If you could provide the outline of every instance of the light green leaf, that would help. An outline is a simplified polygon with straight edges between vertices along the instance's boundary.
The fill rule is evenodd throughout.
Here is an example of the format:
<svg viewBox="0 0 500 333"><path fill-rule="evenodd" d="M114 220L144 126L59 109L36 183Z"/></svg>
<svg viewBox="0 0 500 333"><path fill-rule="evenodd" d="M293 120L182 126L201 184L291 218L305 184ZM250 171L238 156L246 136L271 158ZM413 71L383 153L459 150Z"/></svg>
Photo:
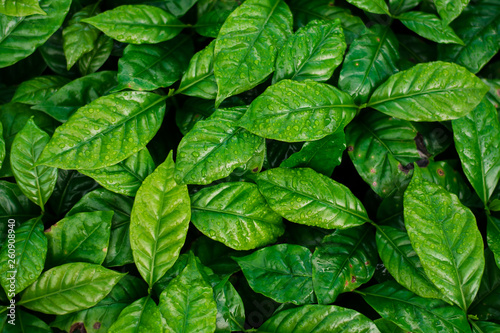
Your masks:
<svg viewBox="0 0 500 333"><path fill-rule="evenodd" d="M500 11L499 4L495 1L482 1L469 5L459 19L454 21L451 25L458 35L465 43L465 45L439 45L439 59L456 63L467 68L471 73L476 73L494 57L500 49L500 36L498 32L500 29ZM457 0L457 2L461 2L465 0Z"/></svg>
<svg viewBox="0 0 500 333"><path fill-rule="evenodd" d="M28 16L37 14L44 15L48 15L40 7L39 0L8 0L0 2L0 14L12 16Z"/></svg>
<svg viewBox="0 0 500 333"><path fill-rule="evenodd" d="M141 275L151 288L175 262L178 257L185 240L191 215L190 210L190 201L186 185L177 185L173 177L175 165L172 156L172 151L164 162L150 175L146 179L138 190L132 211L130 227L130 239L135 263Z"/></svg>
<svg viewBox="0 0 500 333"><path fill-rule="evenodd" d="M392 227L386 226L379 226L377 229L376 239L378 252L385 267L398 283L421 297L428 298L442 298L441 293L430 280L425 273L418 256L411 244L407 233Z"/></svg>
<svg viewBox="0 0 500 333"><path fill-rule="evenodd" d="M63 86L70 82L69 79L59 76L44 75L22 82L18 87L12 99L12 102L22 103L30 105L34 105L41 104L55 93Z"/></svg>
<svg viewBox="0 0 500 333"><path fill-rule="evenodd" d="M287 5L281 0L247 0L228 17L221 29L217 38L214 51L215 56L214 65L214 74L219 88L216 103L216 107L226 98L253 88L265 80L274 71L274 64L278 50L286 39L291 35L292 21L292 15Z"/></svg>
<svg viewBox="0 0 500 333"><path fill-rule="evenodd" d="M191 199L192 221L196 228L210 238L223 243L227 246L237 250L248 250L274 243L284 232L281 216L271 210L255 184L243 182L227 183L205 188L196 193Z"/></svg>
<svg viewBox="0 0 500 333"><path fill-rule="evenodd" d="M465 174L482 201L486 205L500 178L500 151L498 148L500 145L500 123L496 108L486 99L484 99L473 111L461 118L452 121L455 145Z"/></svg>
<svg viewBox="0 0 500 333"><path fill-rule="evenodd" d="M351 192L347 187L331 179L308 168L300 169L275 168L258 174L256 178L257 185L272 209L285 218L292 222L329 229L337 228L342 229L357 226L370 220L362 204Z"/></svg>
<svg viewBox="0 0 500 333"><path fill-rule="evenodd" d="M396 17L405 25L405 26L419 35L432 41L439 43L443 43L447 44L451 43L465 45L463 41L456 35L452 28L445 24L434 14L416 11L412 11L410 12L403 13Z"/></svg>
<svg viewBox="0 0 500 333"><path fill-rule="evenodd" d="M78 66L80 73L84 76L91 74L95 72L100 69L102 65L106 62L111 54L113 47L113 40L107 36L103 34L101 34L96 41L93 50L81 56L78 62Z"/></svg>
<svg viewBox="0 0 500 333"><path fill-rule="evenodd" d="M123 54L118 63L118 77L119 87L115 90L121 90L125 88L136 90L144 90L149 91L164 87L168 87L180 78L182 74L187 67L193 52L193 44L190 37L186 35L179 35L173 39L159 44L147 45L130 45L126 47Z"/></svg>
<svg viewBox="0 0 500 333"><path fill-rule="evenodd" d="M48 314L65 314L85 309L95 305L104 298L125 274L116 272L95 264L83 263L72 263L55 267L43 273L38 280L24 291L18 304L32 310Z"/></svg>
<svg viewBox="0 0 500 333"><path fill-rule="evenodd" d="M434 3L439 14L442 19L444 25L449 25L452 21L458 17L468 4L470 0L434 0Z"/></svg>
<svg viewBox="0 0 500 333"><path fill-rule="evenodd" d="M451 194L438 185L423 180L419 168L415 168L412 180L404 194L404 213L405 223L412 246L419 257L426 274L433 283L443 294L445 298L450 300L465 311L473 301L478 290L484 268L483 240L477 227L474 215L469 209L461 204L456 195Z"/></svg>
<svg viewBox="0 0 500 333"><path fill-rule="evenodd" d="M49 135L35 125L33 118L31 118L20 132L16 136L12 144L11 161L11 167L17 183L22 192L32 201L40 207L44 212L44 207L54 189L58 175L57 169L45 166L36 166L38 160L44 148L50 139Z"/></svg>
<svg viewBox="0 0 500 333"><path fill-rule="evenodd" d="M311 81L298 82L290 80L284 80L271 86L262 94L253 101L239 124L251 132L266 138L289 142L311 141L320 139L339 130L352 120L356 113L356 106L349 95L328 84Z"/></svg>
<svg viewBox="0 0 500 333"><path fill-rule="evenodd" d="M79 170L79 172L92 178L100 184L100 185L113 192L129 196L134 196L146 177L154 171L155 165L153 160L147 148L143 148L143 149L124 160L116 164L111 166L93 170Z"/></svg>
<svg viewBox="0 0 500 333"><path fill-rule="evenodd" d="M488 91L488 87L477 77L462 67L455 64L437 61L429 63L419 64L405 71L396 74L391 77L375 90L369 101L368 106L387 114L401 119L413 121L439 121L456 119L465 116L477 106Z"/></svg>
<svg viewBox="0 0 500 333"><path fill-rule="evenodd" d="M8 278L12 276L12 271L16 271L14 280L15 286L14 294L18 294L35 281L41 273L43 269L47 252L47 240L43 233L43 224L40 218L34 218L24 223L15 230L14 253L9 253L9 243L5 241L0 253L1 262L0 267L0 281L3 288L9 299L13 297L10 286L13 281Z"/></svg>
<svg viewBox="0 0 500 333"><path fill-rule="evenodd" d="M255 292L260 293L280 303L289 302L296 304L302 304L313 303L315 299L313 290L312 269L312 255L308 248L296 245L284 244L279 244L256 251L250 255L242 257L232 257L240 266L250 286Z"/></svg>
<svg viewBox="0 0 500 333"><path fill-rule="evenodd" d="M354 290L371 279L374 273L378 260L376 253L375 245L373 241L373 229L365 226L343 230L338 230L334 233L325 237L322 241L320 246L316 247L312 258L313 266L313 279L314 291L318 298L318 303L323 304L329 304L335 302L336 298L342 293Z"/></svg>
<svg viewBox="0 0 500 333"><path fill-rule="evenodd" d="M279 52L276 60L275 71L273 78L273 83L286 79L301 81L308 79L321 82L326 81L332 76L334 71L341 62L346 48L345 40L342 28L339 20L333 21L312 21L306 26L300 29L291 37L286 42Z"/></svg>
<svg viewBox="0 0 500 333"><path fill-rule="evenodd" d="M332 305L306 305L301 307L285 310L279 312L269 319L259 328L258 332L265 333L297 332L306 333L380 333L375 324L369 319L363 315L353 310Z"/></svg>
<svg viewBox="0 0 500 333"><path fill-rule="evenodd" d="M355 39L350 47L343 64L339 80L339 88L351 95L356 103L361 104L367 102L373 91L383 82L393 74L397 72L397 66L396 64L399 59L398 42L394 34L389 27L385 27L380 25L376 25L368 29L367 27L359 37Z"/></svg>
<svg viewBox="0 0 500 333"><path fill-rule="evenodd" d="M109 333L131 333L140 332L161 333L163 332L161 320L162 322L161 314L155 302L148 296L140 299L134 302L125 308L123 310L113 325L108 330Z"/></svg>
<svg viewBox="0 0 500 333"><path fill-rule="evenodd" d="M382 317L395 323L406 331L418 333L451 332L470 333L471 331L465 314L462 310L455 306L450 305L440 300L429 298L422 298L405 289L393 281L388 281L384 283L372 286L360 292L366 302L374 308Z"/></svg>
<svg viewBox="0 0 500 333"><path fill-rule="evenodd" d="M52 267L62 264L73 262L87 262L95 264L102 264L106 256L109 242L112 217L114 213L111 211L96 211L92 212L85 212L69 215L50 228L46 233L48 240L47 266Z"/></svg>
<svg viewBox="0 0 500 333"><path fill-rule="evenodd" d="M178 154L175 173L175 181L180 184L207 184L230 175L233 170L246 164L253 157L256 150L264 144L264 139L253 134L243 128L238 127L238 122L245 112L245 108L231 108L227 109L219 109L207 119L199 121L183 138L177 148Z"/></svg>
<svg viewBox="0 0 500 333"><path fill-rule="evenodd" d="M218 88L215 79L213 65L215 41L212 41L209 45L202 50L196 53L191 59L187 69L183 76L179 87L176 92L191 96L207 99L215 99L216 97Z"/></svg>
<svg viewBox="0 0 500 333"><path fill-rule="evenodd" d="M47 15L42 15L38 14L25 17L13 17L0 14L0 25L2 28L0 32L0 68L8 67L29 56L51 36L62 24L71 4L71 0L40 0L39 6Z"/></svg>
<svg viewBox="0 0 500 333"><path fill-rule="evenodd" d="M159 129L165 113L165 101L167 97L145 92L124 92L102 97L81 108L65 123L58 128L42 153L38 162L39 165L47 165L65 169L96 169L110 166L122 161L145 147Z"/></svg>
<svg viewBox="0 0 500 333"><path fill-rule="evenodd" d="M81 22L82 19L91 17L99 13L100 11L98 6L99 2L88 6L87 6L73 15L63 30L63 47L65 56L67 60L67 68L68 70L85 54L92 51L94 49L96 40L99 36L99 30L89 24Z"/></svg>
<svg viewBox="0 0 500 333"><path fill-rule="evenodd" d="M386 4L384 0L348 0L346 1L357 7L367 12L377 14L386 14L390 16L391 16L389 9Z"/></svg>
<svg viewBox="0 0 500 333"><path fill-rule="evenodd" d="M498 267L500 268L500 219L495 217L491 215L487 215L487 242L489 247L494 254L495 259Z"/></svg>
<svg viewBox="0 0 500 333"><path fill-rule="evenodd" d="M104 12L96 16L82 20L82 22L88 23L94 26L103 32L108 36L120 42L134 44L153 44L169 40L178 35L185 25L171 14L157 7L145 5L124 5Z"/></svg>
<svg viewBox="0 0 500 333"><path fill-rule="evenodd" d="M216 328L217 307L214 298L212 288L205 280L195 259L194 255L190 253L187 266L181 273L170 282L165 290L161 293L159 306L162 316L166 321L165 332L185 333L194 332L214 332Z"/></svg>
<svg viewBox="0 0 500 333"><path fill-rule="evenodd" d="M60 88L58 91L39 104L33 106L33 109L42 111L49 115L53 118L61 122L65 122L74 114L76 110L88 104L99 97L103 96L112 88L116 85L116 72L112 71L104 71L97 73L91 74L81 78L74 80Z"/></svg>
<svg viewBox="0 0 500 333"><path fill-rule="evenodd" d="M134 199L113 193L101 188L88 193L79 200L67 214L68 217L83 212L110 211L114 212L111 222L111 233L106 253L106 257L103 265L107 267L120 266L127 264L133 263L133 257L130 245L129 230L131 212Z"/></svg>

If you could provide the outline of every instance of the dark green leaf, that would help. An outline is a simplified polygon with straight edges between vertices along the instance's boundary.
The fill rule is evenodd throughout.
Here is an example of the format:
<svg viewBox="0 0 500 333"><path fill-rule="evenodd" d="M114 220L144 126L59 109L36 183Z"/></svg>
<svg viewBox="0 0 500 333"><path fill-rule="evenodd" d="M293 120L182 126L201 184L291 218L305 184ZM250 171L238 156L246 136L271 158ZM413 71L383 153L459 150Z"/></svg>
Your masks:
<svg viewBox="0 0 500 333"><path fill-rule="evenodd" d="M140 299L134 302L125 308L124 308L115 322L109 329L108 333L133 333L138 332L163 333L161 314L155 302L148 296Z"/></svg>
<svg viewBox="0 0 500 333"><path fill-rule="evenodd" d="M70 7L71 0L40 0L40 7L47 15L38 14L25 17L13 17L0 14L0 25L2 28L0 32L0 69L9 66L29 56L53 34L61 25Z"/></svg>
<svg viewBox="0 0 500 333"><path fill-rule="evenodd" d="M147 45L130 45L125 48L123 55L119 61L118 77L119 87L115 90L120 90L126 88L134 90L144 90L148 91L163 87L168 87L180 78L182 74L187 67L191 56L193 52L193 45L190 37L186 35L180 35L173 39L159 44Z"/></svg>
<svg viewBox="0 0 500 333"><path fill-rule="evenodd" d="M308 168L296 169L277 168L258 174L256 179L259 189L266 199L272 209L288 220L297 223L329 229L338 228L342 229L357 226L370 220L362 204L351 192L347 187L331 179Z"/></svg>
<svg viewBox="0 0 500 333"><path fill-rule="evenodd" d="M269 87L266 91L253 101L244 116L240 121L239 125L258 135L266 138L289 142L311 141L320 139L344 127L356 115L356 106L349 95L329 85L312 81L297 82L290 80L284 80Z"/></svg>
<svg viewBox="0 0 500 333"><path fill-rule="evenodd" d="M386 4L384 0L348 0L346 1L365 11L370 13L381 14L386 14L390 16L389 9Z"/></svg>
<svg viewBox="0 0 500 333"><path fill-rule="evenodd" d="M3 161L4 161L6 155L6 151L5 142L3 135L3 126L1 122L0 123L0 169L1 171Z"/></svg>
<svg viewBox="0 0 500 333"><path fill-rule="evenodd" d="M313 291L312 268L312 254L307 248L297 245L282 244L264 248L244 257L232 257L240 266L249 284L254 291L262 294L278 302L290 302L294 304L302 304L313 303L315 299Z"/></svg>
<svg viewBox="0 0 500 333"><path fill-rule="evenodd" d="M452 121L455 145L461 161L464 172L473 187L485 205L486 205L500 178L500 151L498 148L500 144L500 124L497 111L488 100L484 99L473 111L461 118Z"/></svg>
<svg viewBox="0 0 500 333"><path fill-rule="evenodd" d="M471 324L473 328L473 332L476 333L499 333L500 331L500 325L491 322L479 321L471 321Z"/></svg>
<svg viewBox="0 0 500 333"><path fill-rule="evenodd" d="M227 98L250 89L263 82L274 69L274 64L278 50L286 39L291 35L292 21L292 15L287 5L281 0L247 0L228 17L221 29L217 38L214 51L214 73L218 86L218 92L216 102L217 106Z"/></svg>
<svg viewBox="0 0 500 333"><path fill-rule="evenodd" d="M444 25L449 25L453 20L457 18L468 4L470 0L434 0L434 3Z"/></svg>
<svg viewBox="0 0 500 333"><path fill-rule="evenodd" d="M500 219L490 215L487 215L487 242L489 247L494 254L495 259L498 267L500 268Z"/></svg>
<svg viewBox="0 0 500 333"><path fill-rule="evenodd" d="M334 233L325 237L320 246L317 247L313 255L313 277L314 291L318 298L318 303L323 304L329 304L335 302L336 298L342 293L354 290L371 279L375 271L375 267L378 260L374 243L371 238L373 237L373 232L371 228L363 227L358 227L345 230L338 230Z"/></svg>
<svg viewBox="0 0 500 333"><path fill-rule="evenodd" d="M229 10L223 10L219 11L211 11L200 17L198 21L194 27L195 27L196 32L203 36L207 37L216 38L221 28L225 21L232 12Z"/></svg>
<svg viewBox="0 0 500 333"><path fill-rule="evenodd" d="M271 210L255 184L242 182L225 183L202 189L191 198L192 220L193 224L208 237L223 243L227 246L237 250L247 250L252 249L273 243L283 234L284 230L281 217Z"/></svg>
<svg viewBox="0 0 500 333"><path fill-rule="evenodd" d="M180 17L187 13L190 8L194 6L197 2L199 0L164 0L161 2L165 2L166 7L170 13L177 17Z"/></svg>
<svg viewBox="0 0 500 333"><path fill-rule="evenodd" d="M440 300L420 297L405 289L393 281L387 281L387 282L370 287L361 291L364 300L376 310L382 317L395 323L406 331L426 333L437 332L459 332L470 333L471 331L464 312L456 306L452 306Z"/></svg>
<svg viewBox="0 0 500 333"><path fill-rule="evenodd" d="M43 321L37 317L27 312L19 310L16 310L15 321L14 321L16 325L7 324L2 332L5 333L52 333L51 328Z"/></svg>
<svg viewBox="0 0 500 333"><path fill-rule="evenodd" d="M321 82L326 81L332 76L334 71L341 62L346 48L345 40L342 28L338 19L334 21L315 21L311 22L306 26L300 29L291 37L286 42L279 52L276 60L275 71L273 78L273 83L286 79L301 81L308 79Z"/></svg>
<svg viewBox="0 0 500 333"><path fill-rule="evenodd" d="M214 287L214 296L217 306L217 318L216 325L217 323L216 333L226 332L239 331L245 326L245 314L243 301L234 287L226 278Z"/></svg>
<svg viewBox="0 0 500 333"><path fill-rule="evenodd" d="M374 322L379 330L382 332L387 333L407 333L407 332L392 322L386 319L381 318L374 321Z"/></svg>
<svg viewBox="0 0 500 333"><path fill-rule="evenodd" d="M173 38L183 29L184 25L171 14L159 8L146 5L124 5L111 10L106 11L96 16L82 20L82 22L88 23L100 30L110 37L120 42L135 44L144 44L142 43L152 44L162 42Z"/></svg>
<svg viewBox="0 0 500 333"><path fill-rule="evenodd" d="M38 48L45 62L52 71L59 75L62 75L66 77L75 77L77 74L73 67L69 72L67 69L67 65L66 58L64 54L62 32L62 28L58 29L43 45Z"/></svg>
<svg viewBox="0 0 500 333"><path fill-rule="evenodd" d="M350 47L340 73L339 86L342 90L353 96L355 102L359 104L366 103L374 90L391 75L397 72L397 62L399 58L398 45L398 41L390 28L379 25L376 25L371 28L364 31L362 35L355 39Z"/></svg>
<svg viewBox="0 0 500 333"><path fill-rule="evenodd" d="M130 241L136 265L141 275L151 288L175 262L178 257L185 240L190 219L190 201L186 185L178 185L174 180L174 164L171 152L164 163L159 166L153 173L149 175L138 190L132 211L130 227Z"/></svg>
<svg viewBox="0 0 500 333"><path fill-rule="evenodd" d="M456 195L449 193L440 186L422 179L420 169L416 168L404 197L404 211L405 223L412 246L419 257L426 274L432 282L443 294L445 299L450 300L465 311L472 302L478 290L484 268L484 258L482 238L476 224L474 214L466 207L461 204Z"/></svg>
<svg viewBox="0 0 500 333"><path fill-rule="evenodd" d="M363 315L353 310L332 305L306 305L301 307L286 310L279 312L268 320L259 328L258 332L265 333L297 332L306 333L378 333L380 332L372 321Z"/></svg>
<svg viewBox="0 0 500 333"><path fill-rule="evenodd" d="M409 10L417 6L421 1L422 0L389 0L389 7L392 14L397 15L401 13Z"/></svg>
<svg viewBox="0 0 500 333"><path fill-rule="evenodd" d="M54 189L58 176L56 168L44 166L35 166L42 151L50 139L49 135L37 127L32 117L20 132L16 136L12 144L11 161L11 167L17 183L22 192L32 201L40 207L44 211L44 207Z"/></svg>
<svg viewBox="0 0 500 333"><path fill-rule="evenodd" d="M116 164L111 166L93 170L78 170L83 174L87 175L97 181L100 185L113 192L129 196L134 196L146 177L154 171L155 165L153 160L147 148L145 148Z"/></svg>
<svg viewBox="0 0 500 333"><path fill-rule="evenodd" d="M65 314L85 309L95 305L104 298L125 274L119 273L102 267L102 266L86 263L72 263L55 267L43 273L38 280L24 291L18 304L23 306L31 310L49 314Z"/></svg>
<svg viewBox="0 0 500 333"><path fill-rule="evenodd" d="M396 74L391 77L375 90L367 105L387 114L398 118L413 121L439 121L456 119L464 116L474 109L480 102L488 90L487 86L479 79L462 67L452 63L437 62L418 64L410 69Z"/></svg>
<svg viewBox="0 0 500 333"><path fill-rule="evenodd" d="M60 76L51 76L47 75L45 76L40 76L22 83L19 86L16 90L14 97L12 98L12 102L22 103L31 105L35 105L43 103L47 99L55 93L63 86L70 82L68 79Z"/></svg>
<svg viewBox="0 0 500 333"><path fill-rule="evenodd" d="M475 315L481 320L492 320L497 322L500 321L500 268L496 265L493 253L487 248L485 251L485 262L486 260L485 270L482 278L480 287L474 302L469 309L468 313Z"/></svg>
<svg viewBox="0 0 500 333"><path fill-rule="evenodd" d="M78 62L79 72L84 76L91 74L95 72L106 62L110 55L113 47L113 40L106 35L102 34L96 41L93 50L81 56Z"/></svg>
<svg viewBox="0 0 500 333"><path fill-rule="evenodd" d="M12 16L28 16L37 14L44 15L48 15L40 7L39 0L11 0L0 3L0 14Z"/></svg>
<svg viewBox="0 0 500 333"><path fill-rule="evenodd" d="M81 108L65 123L58 128L40 156L38 165L47 165L65 169L96 169L111 166L125 159L144 148L156 133L160 126L165 112L165 101L166 97L144 92L124 92L102 97Z"/></svg>
<svg viewBox="0 0 500 333"><path fill-rule="evenodd" d="M463 41L456 35L452 28L448 26L443 22L434 14L417 11L412 11L410 12L403 13L396 17L407 27L422 37L423 37L435 42L449 44L451 43L456 44L465 45Z"/></svg>

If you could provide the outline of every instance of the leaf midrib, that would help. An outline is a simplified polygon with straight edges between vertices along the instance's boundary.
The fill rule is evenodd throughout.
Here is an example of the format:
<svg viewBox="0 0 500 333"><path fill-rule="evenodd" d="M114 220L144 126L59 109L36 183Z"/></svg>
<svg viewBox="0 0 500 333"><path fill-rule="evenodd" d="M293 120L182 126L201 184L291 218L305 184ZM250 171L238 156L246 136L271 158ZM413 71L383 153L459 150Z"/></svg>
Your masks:
<svg viewBox="0 0 500 333"><path fill-rule="evenodd" d="M211 208L198 206L192 204L191 209L192 207L192 210L206 211L210 212L219 213L223 215L230 215L245 219L249 219L251 220L260 222L264 224L268 224L273 226L277 226L276 224L259 218L246 215L241 215L236 212L221 210L219 210Z"/></svg>
<svg viewBox="0 0 500 333"><path fill-rule="evenodd" d="M371 103L372 102L368 102L367 107L372 107L375 105L384 103L400 99L405 99L420 95L433 94L446 92L450 92L469 90L476 90L476 88L472 88L466 87L466 88L444 89L437 89L425 90L417 92L404 95L396 95L395 97L391 97Z"/></svg>

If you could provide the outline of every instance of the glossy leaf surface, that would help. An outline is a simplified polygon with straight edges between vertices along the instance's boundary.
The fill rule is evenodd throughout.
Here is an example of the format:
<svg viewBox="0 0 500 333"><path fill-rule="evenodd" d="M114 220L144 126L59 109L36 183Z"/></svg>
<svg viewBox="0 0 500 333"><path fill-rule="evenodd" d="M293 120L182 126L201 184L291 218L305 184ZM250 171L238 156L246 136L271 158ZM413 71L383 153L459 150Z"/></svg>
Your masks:
<svg viewBox="0 0 500 333"><path fill-rule="evenodd" d="M453 20L457 18L468 4L470 0L436 0L434 3L439 14L442 19L444 25L449 25Z"/></svg>
<svg viewBox="0 0 500 333"><path fill-rule="evenodd" d="M15 94L12 99L12 102L25 103L23 104L35 105L43 103L47 99L63 86L70 82L68 79L60 76L55 76L43 75L24 82L20 84L16 90Z"/></svg>
<svg viewBox="0 0 500 333"><path fill-rule="evenodd" d="M96 41L93 50L83 55L80 58L78 62L78 66L80 73L84 76L91 74L97 71L108 59L111 54L113 46L113 40L106 35L102 34Z"/></svg>
<svg viewBox="0 0 500 333"><path fill-rule="evenodd" d="M456 34L453 29L440 20L436 15L429 13L414 11L401 14L397 17L406 27L423 37L435 42L442 43L451 43L464 45L464 43Z"/></svg>
<svg viewBox="0 0 500 333"><path fill-rule="evenodd" d="M126 333L139 332L162 333L163 331L161 321L161 314L155 302L148 296L140 299L127 306L120 314L114 324L110 327L108 332L112 333L115 332Z"/></svg>
<svg viewBox="0 0 500 333"><path fill-rule="evenodd" d="M40 7L39 0L13 0L9 1L5 1L0 4L0 14L12 16L28 16L38 14L47 15Z"/></svg>

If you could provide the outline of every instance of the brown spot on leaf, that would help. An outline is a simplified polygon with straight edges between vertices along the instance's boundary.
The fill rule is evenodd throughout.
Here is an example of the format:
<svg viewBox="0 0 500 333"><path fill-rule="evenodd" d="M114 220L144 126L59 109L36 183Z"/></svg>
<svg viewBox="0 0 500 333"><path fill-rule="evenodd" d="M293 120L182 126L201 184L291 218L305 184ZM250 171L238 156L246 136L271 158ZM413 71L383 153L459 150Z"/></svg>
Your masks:
<svg viewBox="0 0 500 333"><path fill-rule="evenodd" d="M403 173L408 174L410 169L411 169L413 168L409 168L409 165L405 166L403 166L400 162L398 165L398 169L403 172Z"/></svg>
<svg viewBox="0 0 500 333"><path fill-rule="evenodd" d="M344 286L347 287L349 283L348 279L347 281L346 279Z"/></svg>
<svg viewBox="0 0 500 333"><path fill-rule="evenodd" d="M365 265L369 266L367 265L370 265L370 263L371 262L367 261L366 260Z"/></svg>
<svg viewBox="0 0 500 333"><path fill-rule="evenodd" d="M52 225L51 226L43 232L47 233L50 232L52 228L52 227L56 227L57 225L57 223L56 223Z"/></svg>
<svg viewBox="0 0 500 333"><path fill-rule="evenodd" d="M375 169L371 168L370 171L371 173L375 173L376 172Z"/></svg>
<svg viewBox="0 0 500 333"><path fill-rule="evenodd" d="M416 138L415 136L414 140L416 144L417 150L421 158L426 158L431 156L426 147L424 139L422 134L421 133L417 133Z"/></svg>
<svg viewBox="0 0 500 333"><path fill-rule="evenodd" d="M100 329L101 325L101 323L99 322L95 322L93 326L93 328L97 330L98 329Z"/></svg>
<svg viewBox="0 0 500 333"><path fill-rule="evenodd" d="M83 333L87 333L85 326L83 322L76 322L78 323L74 323L70 328L69 333L73 333L78 332Z"/></svg>
<svg viewBox="0 0 500 333"><path fill-rule="evenodd" d="M352 276L351 281L353 283L357 282L356 281L356 276Z"/></svg>
<svg viewBox="0 0 500 333"><path fill-rule="evenodd" d="M350 266L348 267L353 268L353 265L351 264L348 265Z"/></svg>
<svg viewBox="0 0 500 333"><path fill-rule="evenodd" d="M438 168L437 171L438 175L440 176L444 176L445 174L445 173L442 169Z"/></svg>
<svg viewBox="0 0 500 333"><path fill-rule="evenodd" d="M259 168L257 167L253 169L252 170L253 174L254 173L258 172Z"/></svg>
<svg viewBox="0 0 500 333"><path fill-rule="evenodd" d="M347 151L353 151L354 150L353 146L348 146L347 149Z"/></svg>

